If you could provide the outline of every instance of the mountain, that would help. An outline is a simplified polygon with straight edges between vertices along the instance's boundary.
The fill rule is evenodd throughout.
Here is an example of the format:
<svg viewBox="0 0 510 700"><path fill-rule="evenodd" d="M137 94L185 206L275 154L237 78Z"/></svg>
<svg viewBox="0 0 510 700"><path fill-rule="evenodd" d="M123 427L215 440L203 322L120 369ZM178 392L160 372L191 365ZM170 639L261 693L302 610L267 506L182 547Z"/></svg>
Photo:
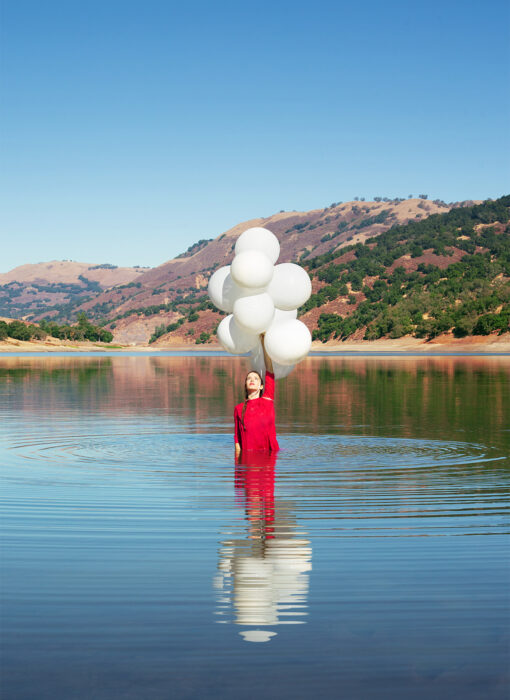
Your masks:
<svg viewBox="0 0 510 700"><path fill-rule="evenodd" d="M207 343L213 340L213 331L223 315L208 302L206 286L214 269L231 262L236 239L246 229L253 226L265 226L274 232L281 244L280 262L296 261L308 268L312 277L313 295L300 316L318 339L380 337L420 333L429 337L436 308L443 308L442 326L447 326L446 306L436 298L443 292L440 270L464 280L463 266L473 257L489 258L486 283L495 290L465 290L463 281L457 284L458 297L451 302L466 311L467 296L481 293L484 299L494 291L499 303L491 309L505 312L506 269L491 277L498 265L504 265L505 250L493 245L487 226L500 241L508 240L508 208L504 199L476 205L472 202L448 204L438 200L432 202L423 197L419 199L337 203L323 209L304 212L280 212L270 217L243 222L214 239L200 240L178 257L152 269L131 268L137 275L128 281L103 280L103 286L91 277L92 265L78 279L84 289L66 302L56 303L50 298L40 300L39 306L21 308L29 299L28 283L11 279L6 285L0 276L0 312L8 316L22 316L36 321L46 317L58 322L74 322L78 313L82 312L114 333L115 342L137 344L151 342L156 346L189 343ZM472 332L481 313L472 308L465 332ZM419 290L425 295L416 309L413 305ZM457 262L462 268L448 269Z"/></svg>
<svg viewBox="0 0 510 700"><path fill-rule="evenodd" d="M510 329L510 195L495 201L455 208L443 213L432 213L420 220L415 218L402 223L395 222L385 230L363 235L363 243L351 234L361 222L352 219L347 227L334 223L349 240L319 255L297 256L312 276L312 296L300 311L300 318L311 330L315 339L320 341L394 339L407 335L428 340L446 332L458 337L504 333ZM204 294L195 294L172 301L165 308L175 312L171 322L157 326L151 340L157 345L186 341L202 344L210 341L215 326L222 315L214 310ZM370 226L381 226L373 210L363 212ZM285 237L280 237L282 244L282 260L286 260ZM330 234L324 234L322 244L333 240ZM158 311L154 308L139 312L146 315Z"/></svg>
<svg viewBox="0 0 510 700"><path fill-rule="evenodd" d="M0 276L0 313L13 317L23 317L34 321L49 318L60 323L73 322L82 310L95 322L108 321L118 343L146 343L155 331L189 317L193 313L198 313L199 319L176 329L165 338L165 342L194 342L201 333L209 333L221 317L209 308L198 308L203 301L208 279L213 271L222 265L231 263L236 238L247 228L254 226L266 226L276 234L281 244L280 261L303 261L380 234L395 224L422 219L433 213L448 211L452 207L439 200L433 202L425 199L390 200L386 201L335 203L323 209L301 212L280 212L272 216L244 222L213 239L199 241L178 257L152 269L131 268L135 274L128 281L93 277L103 266L83 265L84 270L76 268L74 278L63 278L59 263L51 263L53 268L34 270L30 279L24 269L38 266L24 266ZM72 266L80 263L65 263Z"/></svg>
<svg viewBox="0 0 510 700"><path fill-rule="evenodd" d="M301 310L303 320L313 332L313 338L325 342L331 339L373 340L384 337L399 338L405 335L431 339L440 334L451 332L457 337L509 332L510 319L510 195L474 206L454 209L441 215L433 215L422 221L395 226L378 236L339 251L319 256L305 263L313 279L313 295Z"/></svg>
<svg viewBox="0 0 510 700"><path fill-rule="evenodd" d="M96 296L104 290L114 286L132 283L148 269L139 267L131 268L105 264L82 263L64 260L22 265L6 273L0 273L0 313L12 318L40 319L46 315L62 317L63 320L69 320L75 307Z"/></svg>

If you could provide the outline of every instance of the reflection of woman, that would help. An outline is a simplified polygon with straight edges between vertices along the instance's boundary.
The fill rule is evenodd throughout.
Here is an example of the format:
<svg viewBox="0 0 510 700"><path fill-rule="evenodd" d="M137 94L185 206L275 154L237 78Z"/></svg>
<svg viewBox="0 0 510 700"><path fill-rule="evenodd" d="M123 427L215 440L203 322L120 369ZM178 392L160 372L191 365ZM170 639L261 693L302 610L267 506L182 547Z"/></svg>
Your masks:
<svg viewBox="0 0 510 700"><path fill-rule="evenodd" d="M235 444L236 456L242 451L277 451L279 447L276 437L274 403L274 389L275 383L272 362L266 352L264 342L264 336L262 333L261 338L266 370L265 379L265 386L262 378L258 372L254 371L249 372L245 380L245 401L237 405L234 412L235 430Z"/></svg>
<svg viewBox="0 0 510 700"><path fill-rule="evenodd" d="M236 493L241 496L241 502L245 507L247 519L250 524L251 537L263 542L274 537L274 523L275 513L274 496L276 452L269 453L252 451L253 452L243 452L241 457L236 460L235 479L235 485Z"/></svg>
<svg viewBox="0 0 510 700"><path fill-rule="evenodd" d="M219 573L215 578L215 587L219 590L218 604L219 622L227 622L227 608L231 607L234 613L233 621L245 628L239 632L247 642L266 642L276 635L276 630L260 629L268 625L305 623L311 563L311 543L305 539L295 539L295 523L292 515L293 503L280 502L279 507L275 507L275 466L277 458L277 452L247 451L236 458L235 483L237 502L245 510L248 527L248 539L234 538L222 542L219 554Z"/></svg>

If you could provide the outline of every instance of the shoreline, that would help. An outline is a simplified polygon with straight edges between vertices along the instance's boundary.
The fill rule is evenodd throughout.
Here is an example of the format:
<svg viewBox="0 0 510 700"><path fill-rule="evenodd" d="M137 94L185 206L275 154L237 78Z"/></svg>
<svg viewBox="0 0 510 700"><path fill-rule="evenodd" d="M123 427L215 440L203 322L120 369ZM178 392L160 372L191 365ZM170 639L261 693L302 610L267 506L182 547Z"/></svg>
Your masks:
<svg viewBox="0 0 510 700"><path fill-rule="evenodd" d="M372 341L351 341L322 343L314 340L309 356L319 356L326 352L328 355L377 354L381 353L423 355L462 353L490 355L491 354L510 354L510 333L506 333L502 336L494 335L481 337L474 336L458 339L448 335L440 336L431 341L410 337L395 339L383 339ZM0 342L0 357L20 353L88 353L137 354L180 353L195 354L224 352L220 345L215 343L197 345L191 344L125 345L87 342L57 341L23 341L11 339Z"/></svg>

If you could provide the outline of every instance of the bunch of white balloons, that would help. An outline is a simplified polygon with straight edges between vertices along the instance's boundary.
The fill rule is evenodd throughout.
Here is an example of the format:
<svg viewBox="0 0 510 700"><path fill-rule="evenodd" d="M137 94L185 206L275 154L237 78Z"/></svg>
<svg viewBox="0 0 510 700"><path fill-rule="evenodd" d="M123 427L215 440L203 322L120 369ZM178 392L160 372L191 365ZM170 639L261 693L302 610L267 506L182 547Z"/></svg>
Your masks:
<svg viewBox="0 0 510 700"><path fill-rule="evenodd" d="M235 246L235 256L231 265L222 267L211 276L208 289L210 298L217 308L230 314L222 320L217 329L218 340L225 350L233 354L251 353L253 367L262 373L264 369L263 353L259 337L261 333L265 333L265 347L272 360L276 378L286 377L296 364L306 357L311 347L311 334L305 325L297 319L297 308L306 302L311 293L311 281L306 271L298 265L291 263L276 264L280 251L279 242L275 235L265 228L257 227L246 230L238 239Z"/></svg>

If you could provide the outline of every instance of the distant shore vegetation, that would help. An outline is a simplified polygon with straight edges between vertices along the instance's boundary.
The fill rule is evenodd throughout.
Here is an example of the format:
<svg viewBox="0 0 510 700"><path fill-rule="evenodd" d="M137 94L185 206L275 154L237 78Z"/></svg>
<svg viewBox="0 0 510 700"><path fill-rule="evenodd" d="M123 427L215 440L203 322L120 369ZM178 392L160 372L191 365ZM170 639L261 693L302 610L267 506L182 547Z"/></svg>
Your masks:
<svg viewBox="0 0 510 700"><path fill-rule="evenodd" d="M77 324L73 325L64 324L60 325L55 322L46 320L42 320L39 325L27 324L22 321L16 320L9 323L5 321L0 321L0 341L9 338L25 341L34 340L44 340L48 337L52 337L61 340L88 341L98 341L106 343L111 343L113 339L113 334L107 330L91 323L88 319L85 313L81 312L78 316Z"/></svg>

